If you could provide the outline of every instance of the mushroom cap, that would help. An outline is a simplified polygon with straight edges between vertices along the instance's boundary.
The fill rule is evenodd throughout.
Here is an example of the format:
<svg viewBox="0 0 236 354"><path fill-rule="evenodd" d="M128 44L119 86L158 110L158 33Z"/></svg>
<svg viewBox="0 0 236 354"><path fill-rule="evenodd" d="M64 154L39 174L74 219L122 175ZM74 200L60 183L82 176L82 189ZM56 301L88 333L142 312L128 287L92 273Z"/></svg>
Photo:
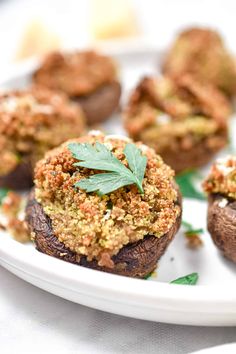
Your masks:
<svg viewBox="0 0 236 354"><path fill-rule="evenodd" d="M143 240L128 244L121 249L118 254L112 257L114 264L113 268L99 266L97 260L88 261L85 256L78 257L78 255L65 246L54 234L52 227L50 218L45 213L41 205L36 201L33 190L30 195L26 209L26 221L32 233L37 250L41 252L68 262L89 268L111 273L130 277L143 278L152 272L156 267L157 262L164 253L169 244L179 229L181 222L181 213L178 217L168 232L160 238L150 235L145 236ZM182 202L181 197L178 191L178 198L177 203L181 208Z"/></svg>
<svg viewBox="0 0 236 354"><path fill-rule="evenodd" d="M232 261L236 263L236 200L230 199L220 194L210 194L208 198L208 211L207 222L208 230L215 244L225 257Z"/></svg>

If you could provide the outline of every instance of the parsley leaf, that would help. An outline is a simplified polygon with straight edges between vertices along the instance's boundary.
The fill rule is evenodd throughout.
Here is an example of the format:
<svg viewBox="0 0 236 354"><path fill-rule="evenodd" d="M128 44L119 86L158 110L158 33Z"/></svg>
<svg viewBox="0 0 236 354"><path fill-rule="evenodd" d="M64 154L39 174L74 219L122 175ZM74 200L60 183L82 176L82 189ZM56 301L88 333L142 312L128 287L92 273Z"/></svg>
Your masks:
<svg viewBox="0 0 236 354"><path fill-rule="evenodd" d="M143 279L147 280L152 276L153 272L148 273L146 276L145 275Z"/></svg>
<svg viewBox="0 0 236 354"><path fill-rule="evenodd" d="M124 186L135 184L142 195L143 193L142 181L144 177L146 166L147 158L141 154L141 150L137 148L134 144L128 143L125 148L124 151L125 156L129 165L129 169L118 159L113 154L105 145L98 142L94 145L87 143L82 144L78 143L72 143L67 146L75 159L80 160L74 164L75 166L104 171L107 171L108 173L95 174L85 179L79 181L74 185L89 192L96 192L100 195L107 194Z"/></svg>
<svg viewBox="0 0 236 354"><path fill-rule="evenodd" d="M198 274L199 273L193 273L189 274L185 276L178 278L170 282L172 284L190 285L196 285L197 282L199 277Z"/></svg>
<svg viewBox="0 0 236 354"><path fill-rule="evenodd" d="M188 236L200 234L204 232L203 228L194 229L192 225L189 223L183 220L182 221L182 225L185 229L185 234Z"/></svg>
<svg viewBox="0 0 236 354"><path fill-rule="evenodd" d="M9 191L7 188L0 188L0 206L2 203L4 198L5 198Z"/></svg>
<svg viewBox="0 0 236 354"><path fill-rule="evenodd" d="M194 170L190 170L176 176L175 179L180 188L181 192L183 196L188 198L201 200L205 200L205 196L200 192L197 189L194 184L194 180L199 179L199 174Z"/></svg>

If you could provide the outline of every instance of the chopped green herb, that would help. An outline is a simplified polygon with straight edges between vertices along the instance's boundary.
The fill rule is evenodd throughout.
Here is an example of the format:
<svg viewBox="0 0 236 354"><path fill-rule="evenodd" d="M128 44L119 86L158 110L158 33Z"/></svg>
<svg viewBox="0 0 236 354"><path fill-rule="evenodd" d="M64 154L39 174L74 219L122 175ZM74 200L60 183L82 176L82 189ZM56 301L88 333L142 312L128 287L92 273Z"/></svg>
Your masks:
<svg viewBox="0 0 236 354"><path fill-rule="evenodd" d="M84 167L97 170L108 171L108 173L95 174L86 179L82 179L74 185L89 192L97 192L97 194L101 196L107 194L124 186L136 184L140 193L144 193L142 185L146 167L147 158L141 154L141 150L137 148L134 144L128 143L124 149L124 153L130 168L128 168L119 160L112 153L105 145L98 142L94 145L87 143L82 144L78 143L72 143L67 146L75 159L81 161L74 164L75 166Z"/></svg>
<svg viewBox="0 0 236 354"><path fill-rule="evenodd" d="M187 236L198 235L204 232L205 231L201 228L197 229L194 229L185 231L185 233Z"/></svg>
<svg viewBox="0 0 236 354"><path fill-rule="evenodd" d="M142 279L148 280L146 279L149 279L151 277L153 272L152 272L148 274Z"/></svg>
<svg viewBox="0 0 236 354"><path fill-rule="evenodd" d="M192 225L189 223L183 220L182 221L182 225L185 229L185 234L188 236L200 234L204 232L204 230L202 228L194 229Z"/></svg>
<svg viewBox="0 0 236 354"><path fill-rule="evenodd" d="M184 197L201 200L205 200L205 196L199 191L197 189L194 184L194 180L199 179L199 177L200 177L198 172L194 170L190 170L180 174L175 177L176 181L180 188L181 192Z"/></svg>
<svg viewBox="0 0 236 354"><path fill-rule="evenodd" d="M170 282L172 284L189 285L196 285L197 282L199 277L198 274L199 273L193 273L189 274L185 276L178 278Z"/></svg>
<svg viewBox="0 0 236 354"><path fill-rule="evenodd" d="M111 200L110 199L107 203L107 208L108 210L112 210L113 206L113 204Z"/></svg>
<svg viewBox="0 0 236 354"><path fill-rule="evenodd" d="M0 206L2 204L3 200L6 196L9 190L6 188L0 188Z"/></svg>

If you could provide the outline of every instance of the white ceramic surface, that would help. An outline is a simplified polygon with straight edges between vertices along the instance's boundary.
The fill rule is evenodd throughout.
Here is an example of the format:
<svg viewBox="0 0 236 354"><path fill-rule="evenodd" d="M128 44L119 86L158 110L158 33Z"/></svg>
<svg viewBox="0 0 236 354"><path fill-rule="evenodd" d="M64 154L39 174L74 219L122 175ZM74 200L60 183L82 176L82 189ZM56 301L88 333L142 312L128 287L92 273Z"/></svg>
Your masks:
<svg viewBox="0 0 236 354"><path fill-rule="evenodd" d="M198 250L191 250L186 247L186 242L181 229L178 234L159 263L157 273L148 280L140 280L107 274L73 265L37 252L32 245L23 245L11 239L10 235L2 233L0 239L0 264L23 279L45 290L72 301L88 306L110 312L137 318L170 323L194 325L236 325L236 266L223 258L216 249L206 231L203 237L204 246ZM123 101L127 93L135 84L141 76L156 72L162 56L161 52L151 49L119 51L109 48L108 52L113 54L120 63L120 73L123 84ZM37 65L36 61L31 61L19 66L14 67L0 79L0 88L16 88L25 86L28 82L33 68ZM184 200L184 219L197 227L202 227L206 230L206 203L193 200ZM186 286L169 284L169 281L192 272L199 272L199 281L197 286ZM118 115L102 126L107 133L124 133Z"/></svg>
<svg viewBox="0 0 236 354"><path fill-rule="evenodd" d="M229 344L221 345L205 349L192 353L193 354L223 354L221 353L228 354L235 354L236 352L236 343L231 343Z"/></svg>

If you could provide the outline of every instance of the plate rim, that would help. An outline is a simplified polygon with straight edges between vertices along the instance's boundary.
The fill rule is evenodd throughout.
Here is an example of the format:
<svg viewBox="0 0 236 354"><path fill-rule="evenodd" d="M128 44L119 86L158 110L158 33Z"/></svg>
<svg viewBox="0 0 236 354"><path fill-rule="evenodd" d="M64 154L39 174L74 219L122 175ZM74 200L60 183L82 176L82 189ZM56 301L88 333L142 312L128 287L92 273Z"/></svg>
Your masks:
<svg viewBox="0 0 236 354"><path fill-rule="evenodd" d="M72 264L38 252L32 253L35 249L29 248L10 238L4 237L0 240L0 264L6 263L33 276L41 274L40 279L44 280L45 276L49 276L52 284L61 286L61 282L72 290L78 292L78 289L82 290L83 286L87 288L86 294L89 288L91 295L96 288L100 295L105 292L108 296L115 297L121 295L118 302L122 303L124 299L126 304L128 298L133 303L134 300L141 301L145 300L145 307L152 307L153 303L159 301L168 304L168 307L174 307L184 302L184 308L191 308L192 312L199 312L199 307L195 309L192 306L197 304L208 313L215 312L217 305L217 313L226 313L227 310L236 314L236 295L234 286L224 286L223 288L213 285L209 286L205 285L190 286L186 286L161 282L148 281L111 274L95 270ZM174 291L170 291L174 287Z"/></svg>
<svg viewBox="0 0 236 354"><path fill-rule="evenodd" d="M28 254L33 250L10 238L0 237L0 264L13 266L21 271L27 272L32 276L38 276L44 281L50 279L51 283L57 286L64 286L64 288L76 291L83 289L85 295L89 289L91 295L96 290L97 297L113 299L111 301L123 304L140 304L145 308L163 308L179 312L187 311L191 310L192 314L201 312L205 314L231 314L235 315L235 325L236 323L236 298L235 287L233 284L221 286L219 285L208 285L186 286L161 282L147 281L121 276L90 269L80 266L68 263L41 253L36 251L34 256ZM12 64L0 79L0 87L6 82L31 73L37 66L39 62L40 58L32 58L17 64ZM154 50L158 53L163 54L163 49L148 47L127 50L125 47L125 53L140 53ZM119 56L123 54L122 48L111 48L110 54ZM122 295L117 300L117 294Z"/></svg>

